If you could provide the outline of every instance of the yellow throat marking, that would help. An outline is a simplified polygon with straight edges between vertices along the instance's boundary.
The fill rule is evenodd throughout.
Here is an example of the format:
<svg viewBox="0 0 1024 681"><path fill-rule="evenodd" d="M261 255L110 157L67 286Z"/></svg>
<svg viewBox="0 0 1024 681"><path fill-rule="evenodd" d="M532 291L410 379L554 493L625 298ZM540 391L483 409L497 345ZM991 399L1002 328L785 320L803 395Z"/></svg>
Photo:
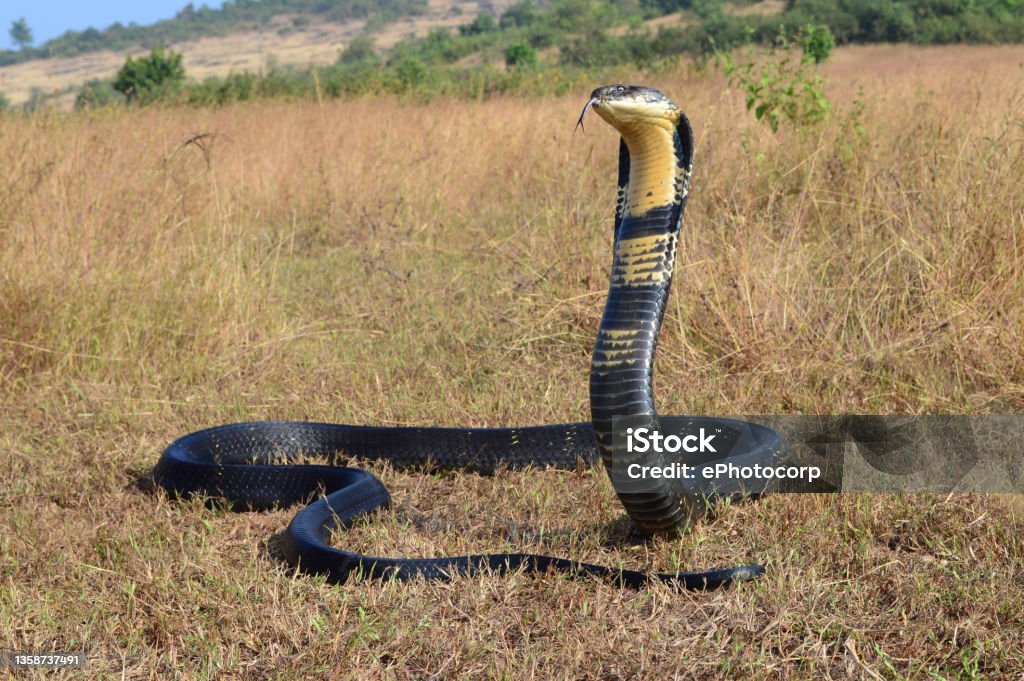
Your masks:
<svg viewBox="0 0 1024 681"><path fill-rule="evenodd" d="M683 199L688 191L689 170L680 166L676 157L675 136L680 114L678 109L653 108L643 104L609 103L596 110L620 133L629 151L630 165L628 184L624 196L621 190L617 198L617 215L639 217L656 208L668 206ZM672 232L618 240L616 243L611 286L633 287L662 282L669 278L677 236ZM610 339L609 360L627 352L615 339Z"/></svg>
<svg viewBox="0 0 1024 681"><path fill-rule="evenodd" d="M628 190L625 200L626 214L634 216L642 215L653 208L670 204L676 200L681 176L685 171L679 168L675 154L674 137L676 123L668 118L653 117L621 124L617 126L625 141L630 153L630 170Z"/></svg>

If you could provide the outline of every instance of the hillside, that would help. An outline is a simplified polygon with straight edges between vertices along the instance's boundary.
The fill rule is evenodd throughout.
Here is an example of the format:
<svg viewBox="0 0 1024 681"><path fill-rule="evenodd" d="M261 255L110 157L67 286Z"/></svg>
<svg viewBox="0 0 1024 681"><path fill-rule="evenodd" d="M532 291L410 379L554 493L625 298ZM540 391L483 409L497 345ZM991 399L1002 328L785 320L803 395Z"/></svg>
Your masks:
<svg viewBox="0 0 1024 681"><path fill-rule="evenodd" d="M332 63L349 40L367 31L368 18L355 18L344 21L302 22L295 26L296 15L279 15L262 28L169 43L170 48L183 54L186 69L190 76L199 79L242 71L259 71L270 59L282 64L319 65ZM67 92L61 103L70 107L74 88L91 80L111 78L123 64L126 56L143 54L149 50L139 45L119 52L108 49L74 56L32 60L0 67L0 90L15 105L27 102L36 88L45 92ZM453 27L466 22L485 7L493 11L504 7L502 0L429 0L423 12L397 18L374 31L373 36L379 49L388 49L408 35L421 36L435 28Z"/></svg>
<svg viewBox="0 0 1024 681"><path fill-rule="evenodd" d="M145 25L115 23L104 29L90 28L80 31L69 30L37 47L24 46L18 51L0 50L0 67L36 58L67 57L108 49L116 51L141 47L149 48L212 36L220 36L257 30L275 29L283 32L304 27L312 23L343 22L355 19L364 19L380 25L399 17L418 14L427 10L427 0L226 0L220 8L211 8L203 4L198 9L190 1L173 17Z"/></svg>
<svg viewBox="0 0 1024 681"><path fill-rule="evenodd" d="M781 40L805 40L816 34L827 43L1000 44L1024 42L1024 3L1017 0L976 0L970 3L950 3L945 0L898 0L882 5L868 0L465 0L236 0L217 10L188 6L174 18L148 26L113 27L64 35L39 47L0 54L0 91L14 104L47 100L71 107L77 86L98 79L109 81L126 58L162 44L181 54L192 88L199 84L211 92L223 87L207 78L256 73L270 64L298 66L286 78L303 69L307 93L326 76L320 67L333 63L357 36L368 36L336 71L330 94L399 91L446 80L478 78L467 70L481 67L480 82L525 68L535 75L543 68L555 83L568 70L586 70L588 79L607 67L646 67L672 65L682 54L700 57L748 43L772 45ZM233 98L222 93L185 98L195 104L222 102ZM297 93L291 86L272 90L270 96ZM434 87L435 92L448 94L452 91Z"/></svg>

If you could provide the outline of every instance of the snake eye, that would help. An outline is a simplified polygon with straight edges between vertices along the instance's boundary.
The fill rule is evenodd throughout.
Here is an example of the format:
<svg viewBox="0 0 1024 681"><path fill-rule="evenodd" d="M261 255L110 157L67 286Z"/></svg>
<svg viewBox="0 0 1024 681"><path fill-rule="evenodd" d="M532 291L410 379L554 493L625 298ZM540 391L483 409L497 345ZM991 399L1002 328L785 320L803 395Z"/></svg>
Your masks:
<svg viewBox="0 0 1024 681"><path fill-rule="evenodd" d="M620 85L616 87L616 92L620 94L625 93L626 89L625 86Z"/></svg>

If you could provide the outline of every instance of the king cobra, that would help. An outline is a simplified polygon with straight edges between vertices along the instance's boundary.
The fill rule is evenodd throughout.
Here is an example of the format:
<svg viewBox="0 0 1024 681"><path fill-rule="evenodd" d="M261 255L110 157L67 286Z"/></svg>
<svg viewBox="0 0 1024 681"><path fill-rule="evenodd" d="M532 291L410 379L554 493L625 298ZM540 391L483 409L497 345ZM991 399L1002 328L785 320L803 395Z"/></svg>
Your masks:
<svg viewBox="0 0 1024 681"><path fill-rule="evenodd" d="M608 297L595 344L590 373L591 422L512 428L475 429L356 426L302 422L256 422L225 425L188 434L169 445L153 471L154 481L173 494L223 499L238 507L255 510L283 507L316 498L294 517L282 539L282 554L291 565L339 584L355 573L365 577L446 579L486 571L563 572L600 575L620 585L637 588L656 581L693 589L709 589L761 575L763 566L749 565L693 572L657 573L606 567L563 558L521 553L507 553L428 558L402 558L365 555L331 546L329 536L333 530L350 526L357 518L390 504L389 493L373 474L353 467L289 463L304 455L336 461L344 457L389 461L393 466L492 473L501 468L548 467L570 469L603 461L623 506L642 534L664 534L687 529L717 498L761 493L756 489L722 491L701 480L664 479L644 481L641 486L617 483L635 457L615 434L619 418L656 431L660 425L653 398L653 366L657 338L667 300L691 174L694 145L692 130L685 114L658 89L613 84L595 89L579 120L592 108L620 134L618 186L614 223L614 253ZM723 419L690 417L686 424L745 433L721 460L769 464L779 457L780 438L767 428Z"/></svg>

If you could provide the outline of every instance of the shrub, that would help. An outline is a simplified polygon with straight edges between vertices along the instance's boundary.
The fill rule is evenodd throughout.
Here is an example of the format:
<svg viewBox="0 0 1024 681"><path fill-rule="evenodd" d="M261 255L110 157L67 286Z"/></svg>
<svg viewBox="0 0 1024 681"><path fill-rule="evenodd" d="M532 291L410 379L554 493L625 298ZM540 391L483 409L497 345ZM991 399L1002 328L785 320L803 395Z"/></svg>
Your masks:
<svg viewBox="0 0 1024 681"><path fill-rule="evenodd" d="M75 110L100 107L122 102L125 100L125 96L115 89L111 81L95 79L89 81L79 89L75 99Z"/></svg>
<svg viewBox="0 0 1024 681"><path fill-rule="evenodd" d="M813 58L804 55L795 59L789 43L784 40L781 48L783 55L782 59L757 60L750 51L746 62L737 63L729 56L724 56L725 72L730 84L744 90L747 109L753 111L757 120L767 123L776 132L784 120L799 126L811 125L827 119L831 106L824 93L824 82L816 71Z"/></svg>
<svg viewBox="0 0 1024 681"><path fill-rule="evenodd" d="M520 1L508 7L501 17L499 23L500 27L503 29L528 26L539 21L542 15L535 7L532 0L520 0Z"/></svg>
<svg viewBox="0 0 1024 681"><path fill-rule="evenodd" d="M537 55L535 50L527 43L515 43L504 50L505 63L510 68L525 68L532 67L537 65Z"/></svg>
<svg viewBox="0 0 1024 681"><path fill-rule="evenodd" d="M799 38L804 57L816 63L824 62L829 57L835 46L835 39L827 25L806 25L802 30Z"/></svg>
<svg viewBox="0 0 1024 681"><path fill-rule="evenodd" d="M435 63L439 61L451 63L463 56L463 51L450 31L445 28L435 28L430 30L421 42L421 55L429 62Z"/></svg>
<svg viewBox="0 0 1024 681"><path fill-rule="evenodd" d="M404 88L409 89L419 86L425 83L428 77L428 70L421 60L414 57L406 57L397 65L395 71L397 79Z"/></svg>
<svg viewBox="0 0 1024 681"><path fill-rule="evenodd" d="M480 12L472 22L459 27L460 34L467 36L477 35L494 32L498 30L499 26L493 15L487 12Z"/></svg>
<svg viewBox="0 0 1024 681"><path fill-rule="evenodd" d="M171 51L166 51L161 47L155 47L148 56L135 59L129 56L115 78L112 88L124 94L128 101L151 102L168 96L180 88L185 79L185 71L182 62L182 55Z"/></svg>
<svg viewBox="0 0 1024 681"><path fill-rule="evenodd" d="M374 39L368 35L360 35L352 40L338 58L337 63L341 65L378 65L380 62L380 58L376 48Z"/></svg>

